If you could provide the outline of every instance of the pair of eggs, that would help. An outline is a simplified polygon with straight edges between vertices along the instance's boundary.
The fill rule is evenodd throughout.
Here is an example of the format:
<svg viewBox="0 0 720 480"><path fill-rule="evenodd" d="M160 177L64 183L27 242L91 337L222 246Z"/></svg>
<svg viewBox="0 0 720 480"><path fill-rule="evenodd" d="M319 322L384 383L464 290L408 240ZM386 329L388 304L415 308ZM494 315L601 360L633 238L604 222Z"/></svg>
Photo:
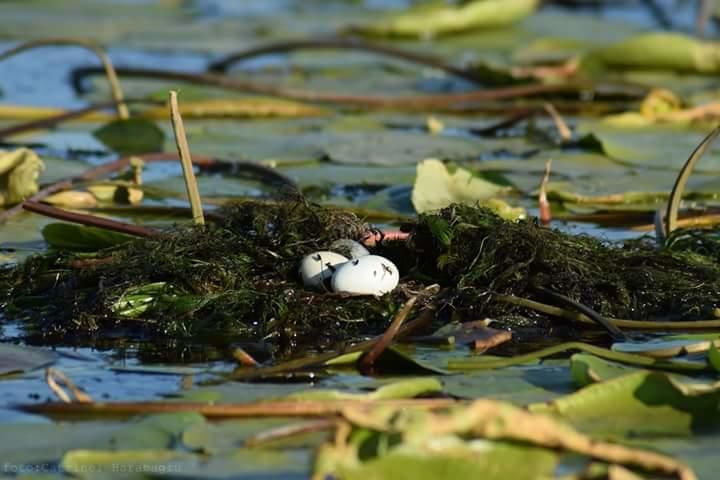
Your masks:
<svg viewBox="0 0 720 480"><path fill-rule="evenodd" d="M301 261L299 272L305 286L309 288L320 289L324 288L325 282L329 279L331 288L335 292L369 295L382 295L391 291L399 284L399 273L397 267L389 259L376 255L370 255L364 247L359 248L352 246L349 250L351 258L332 251L318 251L305 256Z"/></svg>

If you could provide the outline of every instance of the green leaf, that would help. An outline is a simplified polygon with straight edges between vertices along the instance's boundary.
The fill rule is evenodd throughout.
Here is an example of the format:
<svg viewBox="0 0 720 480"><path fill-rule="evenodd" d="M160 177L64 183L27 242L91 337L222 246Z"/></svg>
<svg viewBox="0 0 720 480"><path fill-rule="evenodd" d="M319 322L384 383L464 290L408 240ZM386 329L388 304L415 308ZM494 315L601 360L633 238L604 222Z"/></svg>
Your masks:
<svg viewBox="0 0 720 480"><path fill-rule="evenodd" d="M91 252L118 245L137 238L132 236L104 229L89 226L85 226L66 223L51 223L42 228L42 235L44 239L50 246L55 248L83 252Z"/></svg>
<svg viewBox="0 0 720 480"><path fill-rule="evenodd" d="M474 175L468 170L457 167L449 168L438 159L427 159L418 164L416 177L411 197L414 208L418 213L422 213L442 209L454 203L485 206L504 218L512 220L523 218L526 214L523 208L514 208L496 197L510 192L514 189L505 185L499 185Z"/></svg>
<svg viewBox="0 0 720 480"><path fill-rule="evenodd" d="M664 70L688 73L702 73L706 74L720 72L720 46L714 43L705 42L680 33L659 32L642 34L630 37L614 44L591 52L584 60L586 65L599 66L612 69L658 70Z"/></svg>
<svg viewBox="0 0 720 480"><path fill-rule="evenodd" d="M375 361L373 365L373 371L379 375L415 375L422 374L444 375L449 372L432 364L428 361L423 360L414 355L412 351L407 351L398 346L394 345L385 349Z"/></svg>
<svg viewBox="0 0 720 480"><path fill-rule="evenodd" d="M574 383L579 387L583 387L593 383L609 380L638 370L639 369L618 363L605 360L595 356L587 354L580 353L573 355L570 359L570 373Z"/></svg>
<svg viewBox="0 0 720 480"><path fill-rule="evenodd" d="M705 138L707 131L692 128L668 125L653 125L634 128L618 127L600 121L590 120L583 120L578 125L578 133L589 135L601 146L602 151L610 157L624 163L639 166L645 166L654 169L663 168L673 171L668 174L668 182L672 182L676 176L678 171L698 144ZM709 148L695 172L716 173L720 171L720 148L716 145ZM655 185L655 190L660 190Z"/></svg>
<svg viewBox="0 0 720 480"><path fill-rule="evenodd" d="M708 363L716 372L720 372L720 351L715 344L711 344L707 355L707 359Z"/></svg>
<svg viewBox="0 0 720 480"><path fill-rule="evenodd" d="M26 198L38 192L38 177L45 167L44 163L35 152L26 148L20 148L12 151L6 151L0 150L0 207L16 204L21 202Z"/></svg>
<svg viewBox="0 0 720 480"><path fill-rule="evenodd" d="M488 29L508 26L533 13L539 4L539 0L475 0L467 2L455 7L434 5L422 5L394 15L385 15L377 21L371 24L361 26L354 29L370 35L407 36L423 38L478 29Z"/></svg>
<svg viewBox="0 0 720 480"><path fill-rule="evenodd" d="M477 157L481 151L482 144L476 140L460 138L390 130L375 131L331 132L329 137L323 140L326 144L324 149L329 160L341 164L398 166L399 165L413 165L422 160L432 157L459 161L472 159Z"/></svg>
<svg viewBox="0 0 720 480"><path fill-rule="evenodd" d="M129 155L162 151L165 138L164 132L153 122L142 118L134 118L124 120L122 119L113 121L93 132L94 136L100 140L109 148L123 155Z"/></svg>
<svg viewBox="0 0 720 480"><path fill-rule="evenodd" d="M131 318L136 318L145 312L153 306L160 296L164 294L170 290L170 286L165 282L155 282L138 286L128 288L118 300L113 303L111 309L115 314Z"/></svg>
<svg viewBox="0 0 720 480"><path fill-rule="evenodd" d="M489 480L522 479L531 480L542 478L552 478L557 462L557 454L549 450L522 445L502 442L476 441L473 446L451 439L439 439L437 447L425 449L409 445L396 448L389 453L360 464L348 461L343 465L337 465L333 477L348 480L366 480L371 478L401 480L432 480L440 478L455 479L471 478ZM328 461L326 457L318 459L318 463ZM387 435L375 435L382 438Z"/></svg>
<svg viewBox="0 0 720 480"><path fill-rule="evenodd" d="M82 449L97 449L101 450L122 449L163 449L171 447L183 430L198 422L204 422L204 417L195 413L174 413L148 416L139 420L121 423L117 422L74 422L40 423L35 419L32 423L22 423L6 424L2 426L5 438L12 438L13 442L0 442L0 459L11 464L48 463L58 462L67 451Z"/></svg>
<svg viewBox="0 0 720 480"><path fill-rule="evenodd" d="M384 400L413 398L425 394L429 394L441 392L443 388L442 382L432 377L421 377L419 378L411 379L394 382L384 385L369 393L352 393L347 391L318 389L302 391L293 393L287 396L286 399L305 400Z"/></svg>
<svg viewBox="0 0 720 480"><path fill-rule="evenodd" d="M615 434L624 436L673 435L687 435L693 432L720 426L720 384L708 384L686 377L659 372L637 371L613 379L590 385L575 393L554 400L546 404L533 404L530 411L560 414L582 431L601 434Z"/></svg>

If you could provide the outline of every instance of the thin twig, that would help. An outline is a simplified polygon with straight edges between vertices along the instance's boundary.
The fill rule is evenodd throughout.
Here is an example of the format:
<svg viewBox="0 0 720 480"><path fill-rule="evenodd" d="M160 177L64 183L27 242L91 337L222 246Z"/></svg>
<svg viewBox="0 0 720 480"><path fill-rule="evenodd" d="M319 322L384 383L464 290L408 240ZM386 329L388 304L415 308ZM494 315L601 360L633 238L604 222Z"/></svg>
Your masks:
<svg viewBox="0 0 720 480"><path fill-rule="evenodd" d="M91 396L87 394L74 384L70 378L64 374L61 370L52 367L45 370L45 379L48 386L61 401L67 403L91 403L94 401ZM70 393L69 395L62 387L61 384L66 386Z"/></svg>
<svg viewBox="0 0 720 480"><path fill-rule="evenodd" d="M174 89L169 92L171 116L172 124L177 147L181 162L187 191L192 210L194 223L201 226L205 223L201 200L198 187L193 168L192 160L182 119L179 109L177 98L177 93Z"/></svg>
<svg viewBox="0 0 720 480"><path fill-rule="evenodd" d="M80 224L118 232L141 237L154 237L160 235L160 232L154 229L126 223L96 216L72 212L33 201L26 201L22 204L23 209L49 217Z"/></svg>
<svg viewBox="0 0 720 480"><path fill-rule="evenodd" d="M361 357L358 362L358 367L361 372L368 372L372 370L374 364L377 359L393 341L396 337L402 325L409 315L418 299L418 294L407 300L395 316L391 323L384 333Z"/></svg>
<svg viewBox="0 0 720 480"><path fill-rule="evenodd" d="M476 90L467 92L430 95L370 95L330 93L293 89L213 74L197 74L180 71L139 68L118 68L118 74L128 77L159 79L181 81L196 84L213 86L229 90L270 95L298 100L335 104L341 104L369 108L393 108L409 110L438 109L462 111L474 109L481 102L522 98L546 94L577 94L594 88L591 84L583 83L549 84L526 84L494 89ZM74 85L78 85L83 77L99 73L96 67L84 67L73 70ZM638 98L644 95L648 89L642 87L616 86L626 95L633 98Z"/></svg>
<svg viewBox="0 0 720 480"><path fill-rule="evenodd" d="M572 138L572 133L570 129L553 104L549 103L545 103L543 107L546 113L550 116L563 143L569 142Z"/></svg>
<svg viewBox="0 0 720 480"><path fill-rule="evenodd" d="M129 119L129 111L123 99L124 96L116 72L109 57L104 49L93 41L83 39L59 37L61 38L48 38L35 40L20 44L5 51L0 53L0 61L4 60L21 52L35 48L53 46L61 46L65 45L82 47L95 53L101 62L110 87L112 96L117 110L118 116L122 119Z"/></svg>
<svg viewBox="0 0 720 480"><path fill-rule="evenodd" d="M210 64L207 70L218 73L225 73L233 64L257 57L271 54L292 52L297 50L318 49L331 49L354 50L374 53L411 62L417 64L437 69L474 83L483 83L483 78L475 72L448 64L438 58L387 45L382 45L357 38L330 37L313 39L286 41L268 44L238 52L232 53Z"/></svg>
<svg viewBox="0 0 720 480"><path fill-rule="evenodd" d="M371 404L379 406L425 408L436 409L464 403L457 400L446 398L427 399L371 400L328 400L312 401L308 400L298 401L264 401L246 404L223 404L188 402L141 402L83 403L76 402L68 403L59 402L18 405L17 408L24 411L52 415L85 415L128 416L143 414L182 412L195 412L211 419L273 417L323 417L340 415L346 408Z"/></svg>

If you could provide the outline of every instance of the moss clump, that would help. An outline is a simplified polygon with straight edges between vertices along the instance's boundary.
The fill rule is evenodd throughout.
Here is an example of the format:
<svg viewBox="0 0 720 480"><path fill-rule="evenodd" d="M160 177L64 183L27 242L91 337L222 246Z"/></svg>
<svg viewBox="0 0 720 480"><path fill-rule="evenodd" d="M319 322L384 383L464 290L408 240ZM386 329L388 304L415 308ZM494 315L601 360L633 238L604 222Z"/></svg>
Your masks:
<svg viewBox="0 0 720 480"><path fill-rule="evenodd" d="M263 343L278 357L309 349L320 350L384 331L391 316L407 297L404 285L382 298L352 297L304 290L297 277L297 266L302 255L325 248L339 238L360 238L369 226L347 212L298 203L241 202L222 209L219 222L211 226L181 228L154 239L139 239L86 257L56 252L32 258L17 268L0 272L0 287L7 291L8 310L35 317L45 335L81 334L104 338L118 334L160 338L186 338L215 344L235 341ZM537 290L538 285L567 296L608 316L631 319L708 319L720 302L720 269L716 256L684 248L659 250L641 240L617 246L586 236L575 236L537 226L533 221L507 222L481 208L454 206L436 213L419 216L408 242L386 242L376 250L397 263L405 280L416 290L437 282L449 288L451 311L467 321L489 316L505 320L516 326L547 326L556 321L499 300L499 293L555 303Z"/></svg>
<svg viewBox="0 0 720 480"><path fill-rule="evenodd" d="M306 348L321 349L362 334L375 334L381 332L389 315L405 297L399 292L382 299L363 297L348 298L304 290L297 277L298 260L305 254L324 248L338 238L358 238L369 228L352 214L298 203L243 202L229 206L221 212L222 221L208 227L185 227L153 239L139 239L117 247L100 251L91 257L52 253L35 257L3 276L8 296L16 310L27 311L29 297L42 307L41 327L45 335L89 335L99 337L115 334L158 335L220 341L266 341L272 344L274 353L282 355ZM142 289L150 284L155 289Z"/></svg>
<svg viewBox="0 0 720 480"><path fill-rule="evenodd" d="M720 267L713 258L679 248L659 250L647 242L637 241L622 245L612 245L591 237L570 235L554 230L539 227L531 220L514 223L503 221L486 210L455 205L434 215L421 215L407 255L418 259L417 269L425 275L441 279L445 283L455 286L464 306L476 310L478 315L494 315L510 313L513 308L493 300L494 293L547 300L535 287L541 286L567 296L607 316L630 319L659 319L671 317L676 320L708 319L720 301Z"/></svg>

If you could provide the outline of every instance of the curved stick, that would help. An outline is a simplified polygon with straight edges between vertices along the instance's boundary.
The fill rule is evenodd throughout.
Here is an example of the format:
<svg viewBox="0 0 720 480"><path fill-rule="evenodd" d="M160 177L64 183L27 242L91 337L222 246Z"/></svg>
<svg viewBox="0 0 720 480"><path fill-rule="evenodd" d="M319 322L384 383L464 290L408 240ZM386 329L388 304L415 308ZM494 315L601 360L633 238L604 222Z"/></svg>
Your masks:
<svg viewBox="0 0 720 480"><path fill-rule="evenodd" d="M142 237L153 237L158 236L160 232L154 229L126 223L92 215L83 214L72 212L33 201L25 201L22 205L23 209L46 216L70 222L114 231L130 235Z"/></svg>
<svg viewBox="0 0 720 480"><path fill-rule="evenodd" d="M101 62L110 87L112 96L115 103L118 115L121 119L125 119L129 118L129 111L123 99L123 93L115 70L107 54L104 49L92 41L82 39L58 37L60 38L48 38L35 40L20 44L5 51L0 53L0 61L8 58L24 51L39 47L56 46L75 46L82 47L93 52L98 57Z"/></svg>
<svg viewBox="0 0 720 480"><path fill-rule="evenodd" d="M656 216L656 232L662 236L662 243L664 243L665 239L671 232L677 228L678 220L678 212L681 200L687 183L695 166L713 142L720 134L720 126L718 126L702 140L702 142L697 146L680 170L672 189L665 212L664 219L659 215Z"/></svg>
<svg viewBox="0 0 720 480"><path fill-rule="evenodd" d="M208 68L209 72L224 73L234 64L256 57L278 53L285 53L300 50L336 49L343 50L353 50L374 53L437 69L474 83L481 83L483 80L481 76L471 71L448 64L433 56L418 53L391 46L373 43L357 38L328 37L302 40L294 40L267 44L255 48L233 53L211 63Z"/></svg>
<svg viewBox="0 0 720 480"><path fill-rule="evenodd" d="M534 286L535 289L564 304L576 310L592 320L601 326L610 333L613 338L618 339L625 339L626 337L620 329L606 318L599 313L587 306L574 300L569 297L553 291L547 288L540 286Z"/></svg>
<svg viewBox="0 0 720 480"><path fill-rule="evenodd" d="M297 100L378 108L400 108L410 110L437 108L452 110L461 110L474 107L479 102L527 97L553 93L558 94L563 93L570 94L593 88L592 85L582 83L550 84L525 84L494 89L476 90L460 93L412 95L403 96L389 95L368 95L329 93L286 88L221 75L157 69L135 68L118 68L118 74L129 77L179 81L216 87L234 91L270 95ZM83 78L99 73L97 67L83 67L72 70L72 85L82 93L81 83ZM623 92L628 95L639 95L640 91L630 90Z"/></svg>

